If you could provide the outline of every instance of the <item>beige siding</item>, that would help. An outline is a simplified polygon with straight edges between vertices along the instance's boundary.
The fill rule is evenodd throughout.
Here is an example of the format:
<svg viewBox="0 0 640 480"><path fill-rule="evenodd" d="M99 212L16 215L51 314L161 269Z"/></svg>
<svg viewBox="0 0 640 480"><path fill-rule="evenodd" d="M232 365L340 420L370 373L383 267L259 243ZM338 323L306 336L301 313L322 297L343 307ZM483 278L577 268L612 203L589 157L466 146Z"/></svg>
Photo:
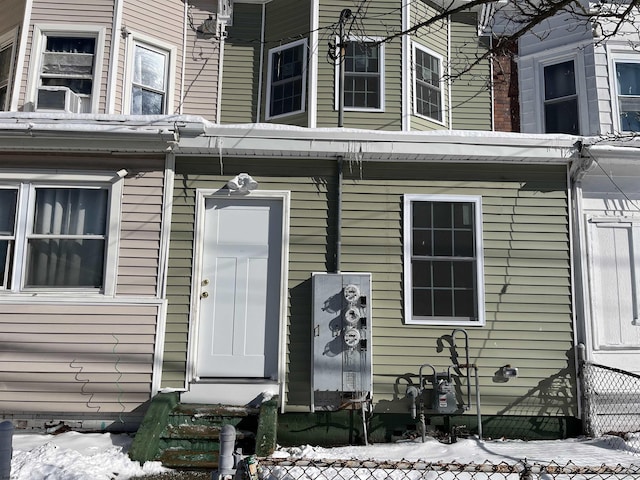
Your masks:
<svg viewBox="0 0 640 480"><path fill-rule="evenodd" d="M484 43L484 39L477 39L477 20L475 14L460 14L452 16L451 22L451 63L452 84L451 89L452 129L487 130L492 130L491 113L491 98L490 94L491 76L490 64L486 59L476 63L481 56L486 53L487 47Z"/></svg>
<svg viewBox="0 0 640 480"><path fill-rule="evenodd" d="M216 121L218 94L219 50L219 41L209 35L203 35L190 28L187 31L187 44L185 58L185 79L183 113L191 115L199 115L210 121ZM190 1L190 18L195 29L199 26L214 13L212 1L207 0Z"/></svg>
<svg viewBox="0 0 640 480"><path fill-rule="evenodd" d="M401 9L399 3L394 1L380 1L367 4L365 18L355 2L343 2L335 0L323 1L320 8L319 28L318 95L318 110L317 127L337 127L338 113L335 108L335 72L334 63L328 59L328 43L335 44L338 33L338 21L341 10L348 6L359 18L347 32L347 35L384 38L401 28ZM344 115L344 126L356 128L394 130L401 130L401 94L402 90L401 79L401 40L397 38L384 43L384 75L385 103L383 112L347 111Z"/></svg>
<svg viewBox="0 0 640 480"><path fill-rule="evenodd" d="M255 122L257 118L257 113L261 46L260 45L262 17L262 5L234 4L233 26L228 27L228 36L225 42L222 92L221 123L246 123Z"/></svg>
<svg viewBox="0 0 640 480"><path fill-rule="evenodd" d="M0 0L0 8L3 13L0 17L0 36L9 31L21 26L24 15L25 1L27 0Z"/></svg>
<svg viewBox="0 0 640 480"><path fill-rule="evenodd" d="M407 373L417 374L419 366L426 362L445 368L451 363L448 351L437 352L438 339L452 332L453 327L412 326L403 324L402 255L402 199L404 193L459 194L482 195L487 325L469 329L471 361L479 366L483 409L485 414L575 415L574 367L570 355L572 344L568 216L564 167L440 165L397 164L391 165L366 163L361 167L346 168L343 192L342 255L341 270L373 273L372 309L373 313L374 397L378 410L407 412L397 388ZM291 162L271 160L229 159L224 161L225 175L219 175L219 166L203 159L178 159L168 285L169 293L168 337L163 386L183 386L186 360L195 188L219 188L231 175L246 170L260 183L260 188L291 190L287 396L287 405L308 405L310 381L311 272L332 271L335 248L335 165L331 162ZM517 382L494 383L495 372L506 363L520 368ZM270 172L287 172L286 176L275 176Z"/></svg>
<svg viewBox="0 0 640 480"><path fill-rule="evenodd" d="M19 416L23 414L63 413L108 415L130 413L151 398L152 372L158 306L125 305L29 302L31 303L3 303L0 309L0 351L2 395L0 395L0 414Z"/></svg>
<svg viewBox="0 0 640 480"><path fill-rule="evenodd" d="M29 68L32 56L33 36L33 24L85 25L91 27L100 26L105 28L105 37L102 70L102 76L94 86L94 94L99 96L98 113L104 113L105 109L106 90L108 71L109 56L111 47L111 35L113 12L113 0L92 0L88 2L80 2L76 0L34 0L32 8L31 22L25 58L25 67L21 84L21 93L20 100L21 110L25 100Z"/></svg>
<svg viewBox="0 0 640 480"><path fill-rule="evenodd" d="M266 10L265 52L264 61L263 76L262 113L261 117L263 121L268 111L267 99L268 79L268 65L269 49L287 44L297 40L306 39L308 46L310 26L309 28L311 2L300 2L296 0L281 0L267 3ZM269 121L277 123L304 126L308 125L307 105L304 112L299 114L283 116ZM309 93L307 89L306 99L308 104Z"/></svg>
<svg viewBox="0 0 640 480"><path fill-rule="evenodd" d="M449 63L448 56L448 22L445 18L427 26L417 29L414 35L410 37L413 42L425 47L441 57L441 67L444 74L446 70ZM448 123L448 110L449 96L447 79L443 78L441 85L443 92L444 103L442 107L442 123L435 122L415 114L414 101L415 94L414 87L415 83L414 76L414 64L413 49L410 49L410 94L409 107L412 113L411 120L411 130L424 130L443 129ZM411 20L410 26L418 25L442 12L436 9L429 3L422 1L410 3Z"/></svg>
<svg viewBox="0 0 640 480"><path fill-rule="evenodd" d="M173 105L169 106L168 113L174 113L179 110L180 100L180 95L183 35L184 23L183 3L172 0L124 0L122 16L122 26L130 31L133 36L142 34L150 38L153 45L153 38L162 43L158 46L168 45L175 48L175 71L168 74L172 75L174 99ZM120 54L126 63L126 55L127 41L121 41ZM125 63L125 68L119 72L125 73L126 67Z"/></svg>

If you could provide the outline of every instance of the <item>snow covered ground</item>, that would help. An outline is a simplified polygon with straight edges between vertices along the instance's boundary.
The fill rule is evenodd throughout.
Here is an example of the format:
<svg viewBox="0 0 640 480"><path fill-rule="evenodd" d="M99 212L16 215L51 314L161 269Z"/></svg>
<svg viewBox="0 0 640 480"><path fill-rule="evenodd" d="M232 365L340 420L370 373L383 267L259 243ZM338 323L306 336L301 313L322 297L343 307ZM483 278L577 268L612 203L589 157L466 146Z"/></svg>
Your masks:
<svg viewBox="0 0 640 480"><path fill-rule="evenodd" d="M640 452L634 452L629 443L618 437L606 437L599 439L575 439L552 441L480 441L476 439L464 439L450 445L443 444L429 437L425 443L419 441L390 444L328 448L305 446L277 450L273 457L320 459L402 460L423 460L429 462L442 462L481 463L485 461L516 463L526 458L530 462L565 464L569 462L581 466L620 465L640 465ZM126 454L132 439L126 435L67 432L59 435L15 434L13 438L13 450L11 480L97 480L126 479L168 471L156 462L148 462L142 465L129 459Z"/></svg>

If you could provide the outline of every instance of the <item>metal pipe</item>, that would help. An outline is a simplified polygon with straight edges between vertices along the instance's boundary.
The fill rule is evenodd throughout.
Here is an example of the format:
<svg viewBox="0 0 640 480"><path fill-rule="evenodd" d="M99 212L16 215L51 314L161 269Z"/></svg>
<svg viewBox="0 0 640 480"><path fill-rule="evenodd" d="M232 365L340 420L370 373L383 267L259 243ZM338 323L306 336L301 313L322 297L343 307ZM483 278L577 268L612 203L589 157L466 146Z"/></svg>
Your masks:
<svg viewBox="0 0 640 480"><path fill-rule="evenodd" d="M336 241L335 264L335 273L340 273L341 269L341 243L342 245L341 236L342 212L342 195L343 173L343 156L339 155L337 158L337 195L336 218Z"/></svg>
<svg viewBox="0 0 640 480"><path fill-rule="evenodd" d="M345 71L345 55L346 51L345 42L345 22L350 18L352 13L350 9L343 9L340 14L339 23L339 44L337 47L338 52L339 72L338 97L338 127L343 127L344 115L344 93Z"/></svg>
<svg viewBox="0 0 640 480"><path fill-rule="evenodd" d="M218 471L219 477L222 477L235 474L235 464L234 451L236 436L236 428L232 425L224 425L220 431L220 447L219 466Z"/></svg>
<svg viewBox="0 0 640 480"><path fill-rule="evenodd" d="M478 436L481 441L483 436L482 425L481 410L480 403L479 380L478 368L474 363L473 367L475 371L475 376L476 398L477 421L478 425Z"/></svg>
<svg viewBox="0 0 640 480"><path fill-rule="evenodd" d="M455 350L457 348L455 342L455 336L458 331L464 334L465 340L465 360L466 364L462 365L458 364L459 367L465 367L467 372L467 382L467 403L464 408L466 410L470 409L471 403L471 397L470 380L471 380L469 368L470 362L469 358L468 339L468 335L465 329L454 329L452 332L452 344ZM477 384L476 387L477 390Z"/></svg>
<svg viewBox="0 0 640 480"><path fill-rule="evenodd" d="M9 480L11 475L12 441L14 427L11 421L3 421L0 425L0 480Z"/></svg>

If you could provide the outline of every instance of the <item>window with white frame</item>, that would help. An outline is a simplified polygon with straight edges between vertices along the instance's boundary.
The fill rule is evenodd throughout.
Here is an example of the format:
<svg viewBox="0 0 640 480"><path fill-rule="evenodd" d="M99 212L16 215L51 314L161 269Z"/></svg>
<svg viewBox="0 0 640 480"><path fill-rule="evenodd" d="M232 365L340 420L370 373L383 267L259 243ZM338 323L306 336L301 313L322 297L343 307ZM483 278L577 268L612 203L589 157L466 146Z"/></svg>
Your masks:
<svg viewBox="0 0 640 480"><path fill-rule="evenodd" d="M443 91L441 83L442 75L442 58L423 47L414 43L413 53L414 63L413 62L414 82L414 108L415 114L440 122L443 122Z"/></svg>
<svg viewBox="0 0 640 480"><path fill-rule="evenodd" d="M167 113L168 105L169 72L170 52L152 45L135 41L133 45L132 60L130 113L141 115L154 115Z"/></svg>
<svg viewBox="0 0 640 480"><path fill-rule="evenodd" d="M404 195L403 242L404 264L404 296L405 324L459 325L478 326L484 325L484 286L483 273L481 197L475 196L427 195Z"/></svg>
<svg viewBox="0 0 640 480"><path fill-rule="evenodd" d="M268 108L267 119L283 115L303 112L305 108L306 68L306 41L302 40L269 50L268 65L268 78L267 101Z"/></svg>
<svg viewBox="0 0 640 480"><path fill-rule="evenodd" d="M382 110L384 106L384 80L383 76L384 66L384 45L372 39L363 40L359 39L353 39L345 42L344 75L344 109L359 110Z"/></svg>
<svg viewBox="0 0 640 480"><path fill-rule="evenodd" d="M619 61L615 63L616 85L616 91L618 103L619 125L620 131L631 132L636 132L640 131L640 62L627 62Z"/></svg>
<svg viewBox="0 0 640 480"><path fill-rule="evenodd" d="M3 180L0 186L0 290L14 292L57 291L75 291L105 293L113 293L114 284L112 265L115 261L114 230L118 228L114 213L117 206L111 204L119 198L121 182L93 182L81 185L75 182L47 183L26 180L13 182Z"/></svg>
<svg viewBox="0 0 640 480"><path fill-rule="evenodd" d="M580 134L578 99L575 71L575 63L572 59L571 60L544 66L544 117L545 133L557 133Z"/></svg>
<svg viewBox="0 0 640 480"><path fill-rule="evenodd" d="M10 91L9 87L13 69L14 49L15 32L10 32L5 35L0 35L0 111L6 111L9 109L10 99L9 101Z"/></svg>
<svg viewBox="0 0 640 480"><path fill-rule="evenodd" d="M43 33L37 85L36 102L36 110L62 110L73 113L91 112L97 83L97 59L99 42L97 34L82 32L66 32L48 31Z"/></svg>

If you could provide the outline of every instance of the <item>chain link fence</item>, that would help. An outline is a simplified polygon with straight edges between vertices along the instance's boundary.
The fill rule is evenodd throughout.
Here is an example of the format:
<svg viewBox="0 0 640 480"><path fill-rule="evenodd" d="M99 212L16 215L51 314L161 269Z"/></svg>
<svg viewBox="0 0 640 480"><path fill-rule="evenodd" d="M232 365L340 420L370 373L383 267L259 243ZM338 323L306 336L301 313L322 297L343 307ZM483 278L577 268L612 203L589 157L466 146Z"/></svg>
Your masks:
<svg viewBox="0 0 640 480"><path fill-rule="evenodd" d="M589 362L583 362L581 372L583 377L584 401L586 420L586 430L591 436L600 437L606 434L625 438L626 449L633 454L640 455L640 434L634 432L640 432L640 375L635 374L614 368Z"/></svg>
<svg viewBox="0 0 640 480"><path fill-rule="evenodd" d="M258 480L431 480L435 479L454 480L538 480L565 479L570 480L587 479L594 480L617 479L640 479L640 465L592 466L581 466L570 462L563 465L552 463L547 464L529 463L525 460L514 463L497 463L485 462L480 464L411 462L407 461L333 460L283 459L260 459L257 474Z"/></svg>

